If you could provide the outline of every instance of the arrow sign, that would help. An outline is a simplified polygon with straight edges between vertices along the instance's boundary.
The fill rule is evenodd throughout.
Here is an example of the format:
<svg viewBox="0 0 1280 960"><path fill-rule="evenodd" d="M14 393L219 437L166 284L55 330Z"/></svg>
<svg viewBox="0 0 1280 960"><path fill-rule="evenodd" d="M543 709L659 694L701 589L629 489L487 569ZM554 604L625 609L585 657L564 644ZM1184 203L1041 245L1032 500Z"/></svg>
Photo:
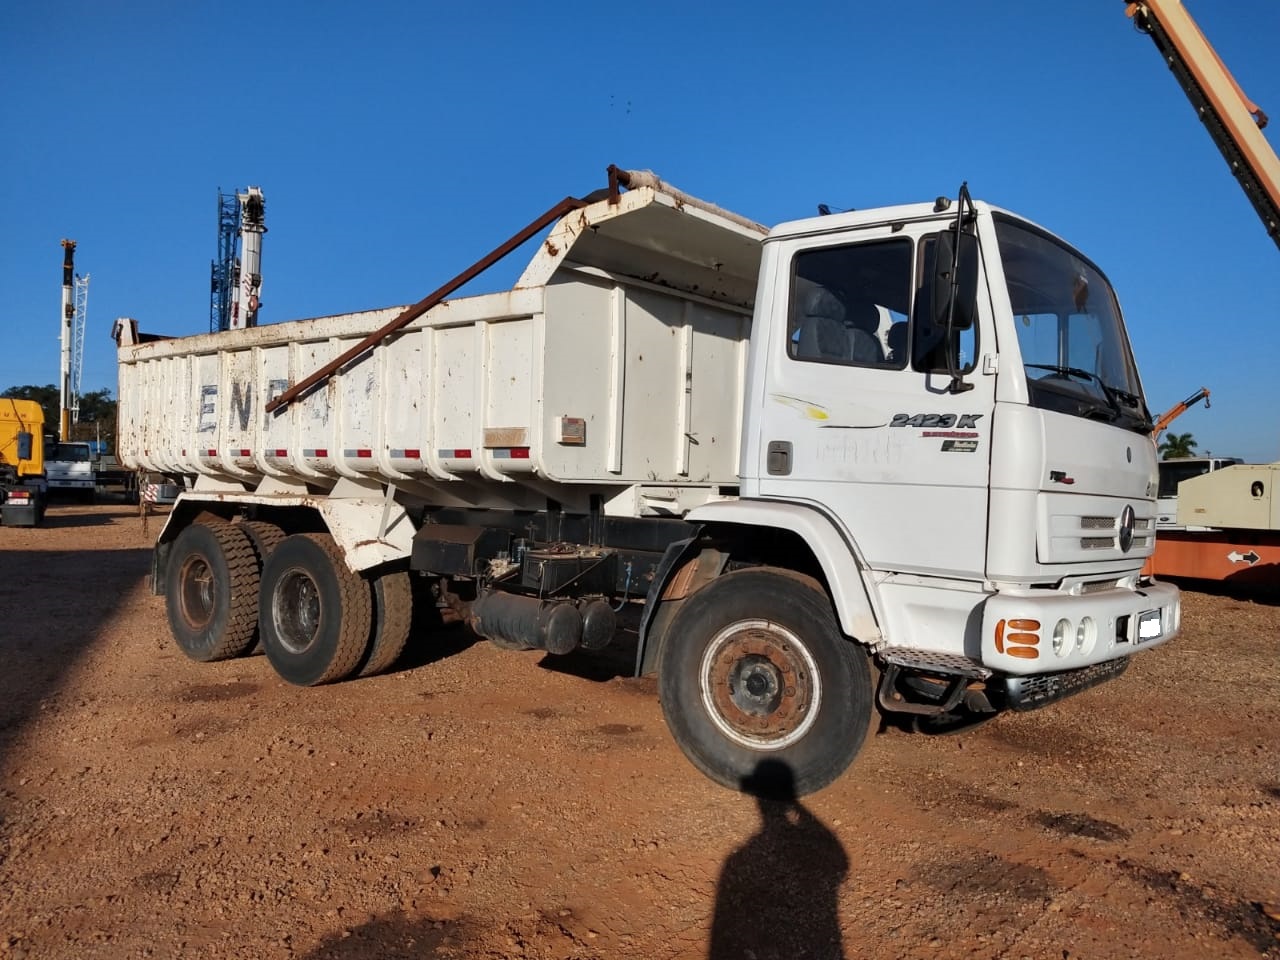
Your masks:
<svg viewBox="0 0 1280 960"><path fill-rule="evenodd" d="M1233 564L1241 562L1245 562L1251 566L1257 563L1262 558L1255 551L1251 550L1247 553L1243 554L1233 551L1227 555L1227 559Z"/></svg>

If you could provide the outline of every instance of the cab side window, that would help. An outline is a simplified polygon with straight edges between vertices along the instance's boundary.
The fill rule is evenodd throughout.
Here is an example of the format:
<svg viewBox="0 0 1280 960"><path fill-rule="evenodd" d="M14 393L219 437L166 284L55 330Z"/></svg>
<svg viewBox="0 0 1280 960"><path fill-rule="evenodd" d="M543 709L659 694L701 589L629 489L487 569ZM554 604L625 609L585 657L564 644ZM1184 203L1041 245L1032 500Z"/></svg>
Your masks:
<svg viewBox="0 0 1280 960"><path fill-rule="evenodd" d="M886 369L904 369L908 359L908 319L912 282L913 245L910 239L902 238L801 251L793 261L788 337L788 355L794 360Z"/></svg>

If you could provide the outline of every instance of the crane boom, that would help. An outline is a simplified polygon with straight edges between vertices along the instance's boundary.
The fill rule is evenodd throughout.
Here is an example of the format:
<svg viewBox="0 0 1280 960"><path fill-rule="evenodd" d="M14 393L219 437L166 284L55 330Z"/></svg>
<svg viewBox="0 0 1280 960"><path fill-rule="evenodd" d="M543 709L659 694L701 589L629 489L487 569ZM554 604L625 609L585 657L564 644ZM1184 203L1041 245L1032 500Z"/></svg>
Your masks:
<svg viewBox="0 0 1280 960"><path fill-rule="evenodd" d="M74 280L74 313L72 325L72 335L69 388L70 394L71 424L79 423L80 400L82 389L85 333L87 318L87 304L90 278L89 274L77 275Z"/></svg>
<svg viewBox="0 0 1280 960"><path fill-rule="evenodd" d="M1167 410L1154 422L1151 434L1152 438L1158 440L1159 436L1169 425L1174 420L1196 403L1203 399L1208 408L1210 392L1207 388L1202 387L1189 397Z"/></svg>
<svg viewBox="0 0 1280 960"><path fill-rule="evenodd" d="M256 326L258 321L259 301L262 279L261 270L262 237L267 231L265 224L265 202L261 189L251 185L245 193L237 193L240 213L240 261L236 284L232 291L230 329L238 329Z"/></svg>
<svg viewBox="0 0 1280 960"><path fill-rule="evenodd" d="M1280 159L1260 130L1267 124L1267 116L1247 97L1179 0L1143 0L1127 3L1126 12L1138 28L1150 36L1199 115L1258 214L1269 236L1280 246Z"/></svg>
<svg viewBox="0 0 1280 960"><path fill-rule="evenodd" d="M59 393L59 440L67 439L70 433L72 400L71 391L71 361L73 346L73 324L75 315L74 292L74 255L77 244L75 240L63 239L61 244L64 251L60 321L60 370Z"/></svg>

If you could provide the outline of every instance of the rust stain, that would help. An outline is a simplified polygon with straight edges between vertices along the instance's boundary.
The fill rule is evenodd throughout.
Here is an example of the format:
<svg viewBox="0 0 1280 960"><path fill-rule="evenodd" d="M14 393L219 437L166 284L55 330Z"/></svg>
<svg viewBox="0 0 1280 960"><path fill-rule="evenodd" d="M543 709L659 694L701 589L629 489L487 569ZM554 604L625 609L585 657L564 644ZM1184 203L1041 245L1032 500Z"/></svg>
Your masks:
<svg viewBox="0 0 1280 960"><path fill-rule="evenodd" d="M663 593L662 600L677 600L685 598L688 594L690 585L697 572L701 557L699 556L684 564L668 584Z"/></svg>
<svg viewBox="0 0 1280 960"><path fill-rule="evenodd" d="M496 427L484 429L484 445L485 449L494 448L519 447L527 445L527 427Z"/></svg>

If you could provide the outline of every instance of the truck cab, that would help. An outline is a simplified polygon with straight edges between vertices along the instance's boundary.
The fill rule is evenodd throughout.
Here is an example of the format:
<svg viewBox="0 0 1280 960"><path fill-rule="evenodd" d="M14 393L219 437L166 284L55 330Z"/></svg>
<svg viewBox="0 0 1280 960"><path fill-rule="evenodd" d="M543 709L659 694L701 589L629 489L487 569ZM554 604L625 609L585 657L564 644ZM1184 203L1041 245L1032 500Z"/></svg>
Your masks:
<svg viewBox="0 0 1280 960"><path fill-rule="evenodd" d="M822 517L857 560L826 570L845 630L890 650L906 646L936 665L955 657L1010 676L1096 667L1121 669L1125 653L1166 640L1178 630L1177 591L1166 585L1139 585L1140 569L1154 547L1156 466L1150 419L1115 295L1103 272L1084 255L1036 224L986 204L974 204L962 228L972 237L964 303L943 310L940 278L954 267L937 256L960 216L941 203L816 218L775 227L764 246L752 339L741 469L743 501L789 503ZM745 505L709 504L691 513L693 520L743 519Z"/></svg>
<svg viewBox="0 0 1280 960"><path fill-rule="evenodd" d="M91 501L95 497L96 485L92 448L88 442L63 441L51 445L46 460L46 471L49 490L74 492Z"/></svg>
<svg viewBox="0 0 1280 960"><path fill-rule="evenodd" d="M44 517L46 483L44 469L43 411L36 401L16 399L0 399L0 524L8 526L37 526Z"/></svg>

